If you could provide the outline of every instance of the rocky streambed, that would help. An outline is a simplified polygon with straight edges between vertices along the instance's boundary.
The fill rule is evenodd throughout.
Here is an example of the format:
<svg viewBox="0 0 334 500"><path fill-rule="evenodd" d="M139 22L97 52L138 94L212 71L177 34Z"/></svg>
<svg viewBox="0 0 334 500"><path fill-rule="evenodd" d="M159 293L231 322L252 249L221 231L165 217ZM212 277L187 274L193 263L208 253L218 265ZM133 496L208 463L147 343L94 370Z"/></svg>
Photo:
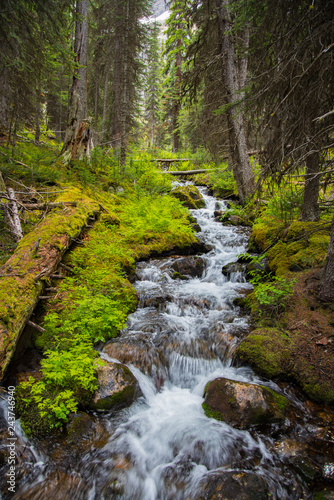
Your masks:
<svg viewBox="0 0 334 500"><path fill-rule="evenodd" d="M249 329L248 318L236 304L238 298L251 289L240 266L224 274L221 270L228 264L236 261L239 254L245 252L249 235L247 229L223 226L215 217L215 211L225 209L225 204L208 195L203 188L205 207L193 211L201 230L201 238L213 248L206 254L189 257L175 255L137 263L135 287L139 295L139 307L129 318L127 327L120 336L103 347L101 356L106 362L99 375L100 390L96 397L94 411L75 415L69 424L66 433L46 439L28 440L20 430L20 424L16 421L16 490L14 495L7 491L4 474L2 481L3 499L110 499L117 498L129 500L184 499L291 499L334 498L334 448L333 415L330 408L311 403L287 384L278 386L270 380L258 378L248 366L240 366L234 356L236 348ZM4 473L7 467L6 442L8 438L8 421L1 419L4 442L0 452ZM113 394L123 392L123 397L113 400ZM6 408L5 401L1 400L2 409Z"/></svg>

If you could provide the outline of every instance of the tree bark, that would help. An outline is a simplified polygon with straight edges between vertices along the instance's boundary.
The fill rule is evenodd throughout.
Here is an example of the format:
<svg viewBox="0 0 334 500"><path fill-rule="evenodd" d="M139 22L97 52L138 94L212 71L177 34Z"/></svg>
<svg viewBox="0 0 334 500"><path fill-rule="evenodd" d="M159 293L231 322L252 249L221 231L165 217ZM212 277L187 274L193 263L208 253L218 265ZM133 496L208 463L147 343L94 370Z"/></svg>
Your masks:
<svg viewBox="0 0 334 500"><path fill-rule="evenodd" d="M72 89L72 94L76 90L78 94L80 105L78 111L78 120L82 121L87 118L87 59L88 37L88 18L89 0L77 0L77 14L79 17L76 22L75 39L74 49L77 67L73 78Z"/></svg>
<svg viewBox="0 0 334 500"><path fill-rule="evenodd" d="M176 55L176 74L175 89L175 93L173 109L173 141L172 152L178 152L180 145L179 117L181 106L180 98L181 92L181 63L182 63L180 50L181 44L181 40L178 38L177 43L178 51Z"/></svg>
<svg viewBox="0 0 334 500"><path fill-rule="evenodd" d="M90 126L87 126L87 58L88 34L88 0L81 0L77 2L77 13L80 17L76 20L75 41L74 45L76 68L73 77L72 85L69 102L69 117L66 129L63 147L61 153L66 162L76 158L80 159L92 149L92 141L90 131ZM83 128L85 130L84 139L84 147L79 147L82 141Z"/></svg>
<svg viewBox="0 0 334 500"><path fill-rule="evenodd" d="M219 42L222 59L222 82L226 90L227 117L229 128L229 145L233 174L237 184L238 194L243 205L253 194L255 187L254 177L249 159L244 124L242 109L237 109L240 99L241 84L239 80L235 49L235 44L232 31L233 24L229 12L229 0L216 0ZM244 71L241 71L240 76L244 80ZM245 67L245 60L242 65Z"/></svg>
<svg viewBox="0 0 334 500"><path fill-rule="evenodd" d="M306 172L304 190L304 194L302 212L302 221L318 221L320 217L319 212L318 200L319 192L319 154L315 152L309 155L306 160Z"/></svg>
<svg viewBox="0 0 334 500"><path fill-rule="evenodd" d="M123 74L122 89L123 93L122 100L121 125L121 141L120 162L121 166L125 168L126 161L127 141L126 124L128 111L129 107L128 100L128 88L127 90L128 82L128 47L129 25L129 0L127 0L126 7L125 32L124 48L123 61Z"/></svg>
<svg viewBox="0 0 334 500"><path fill-rule="evenodd" d="M326 263L320 284L319 291L319 295L320 299L328 302L334 300L334 215L333 217L331 227L330 241L329 246Z"/></svg>
<svg viewBox="0 0 334 500"><path fill-rule="evenodd" d="M120 112L122 108L122 77L123 63L122 56L124 52L122 41L122 34L121 32L122 28L120 24L121 10L121 5L117 2L117 9L116 13L117 19L115 30L115 55L113 69L113 94L112 115L111 132L112 146L114 149L118 149L120 145L120 134L121 130L120 121Z"/></svg>

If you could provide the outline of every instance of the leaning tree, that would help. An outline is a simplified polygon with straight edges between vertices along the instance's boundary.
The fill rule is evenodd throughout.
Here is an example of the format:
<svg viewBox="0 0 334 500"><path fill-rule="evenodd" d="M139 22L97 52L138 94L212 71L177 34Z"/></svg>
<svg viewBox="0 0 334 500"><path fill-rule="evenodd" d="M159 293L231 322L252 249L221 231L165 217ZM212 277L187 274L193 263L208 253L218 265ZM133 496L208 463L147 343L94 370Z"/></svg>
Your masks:
<svg viewBox="0 0 334 500"><path fill-rule="evenodd" d="M315 221L319 219L318 201L320 176L325 169L328 149L332 146L332 135L334 123L334 115L327 112L334 107L334 74L333 70L334 28L334 3L330 0L310 3L304 0L238 0L238 4L243 10L248 23L252 23L249 61L250 65L251 85L248 102L249 111L256 119L258 131L264 152L262 160L264 177L283 176L305 166L304 198L301 218L305 221Z"/></svg>

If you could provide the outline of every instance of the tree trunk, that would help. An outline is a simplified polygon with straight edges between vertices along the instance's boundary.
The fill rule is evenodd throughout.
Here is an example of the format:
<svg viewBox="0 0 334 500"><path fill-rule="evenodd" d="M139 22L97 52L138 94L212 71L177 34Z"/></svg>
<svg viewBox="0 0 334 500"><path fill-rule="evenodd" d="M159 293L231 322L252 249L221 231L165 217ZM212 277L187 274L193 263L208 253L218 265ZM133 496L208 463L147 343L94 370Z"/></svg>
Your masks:
<svg viewBox="0 0 334 500"><path fill-rule="evenodd" d="M39 78L37 89L36 101L35 118L35 141L38 145L40 138L40 129L41 109L41 83Z"/></svg>
<svg viewBox="0 0 334 500"><path fill-rule="evenodd" d="M126 161L127 141L126 124L128 111L129 107L128 100L128 91L127 87L128 83L128 46L129 24L129 0L127 0L126 7L125 32L124 48L123 61L123 80L122 84L123 96L122 102L121 123L121 146L120 163L122 167L125 167Z"/></svg>
<svg viewBox="0 0 334 500"><path fill-rule="evenodd" d="M306 160L306 172L304 190L304 194L302 212L302 221L318 221L320 217L319 212L318 200L319 192L319 154L315 152L309 155Z"/></svg>
<svg viewBox="0 0 334 500"><path fill-rule="evenodd" d="M121 28L118 21L115 30L115 55L113 69L113 96L112 113L111 136L113 142L112 147L117 150L120 145L120 112L122 108L122 57L123 51L121 35ZM118 11L118 17L121 15Z"/></svg>
<svg viewBox="0 0 334 500"><path fill-rule="evenodd" d="M229 128L229 145L233 174L236 181L240 201L244 204L253 194L255 187L254 177L249 159L242 110L237 109L240 99L241 86L239 80L235 48L232 31L233 25L229 12L229 0L216 0L217 13L218 19L218 29L220 48L220 52L222 56L222 82L226 90L227 117ZM244 71L241 71L240 77L244 79ZM245 60L242 67L245 68Z"/></svg>
<svg viewBox="0 0 334 500"><path fill-rule="evenodd" d="M173 109L173 144L172 148L173 152L178 152L180 145L179 117L181 106L180 102L181 86L181 63L182 63L180 50L181 44L181 40L178 38L177 43L178 51L176 55L176 74L175 89L175 93Z"/></svg>
<svg viewBox="0 0 334 500"><path fill-rule="evenodd" d="M88 34L88 0L81 0L77 2L77 13L80 17L76 20L75 41L74 45L76 68L73 77L72 85L69 102L69 117L66 129L63 147L61 153L65 162L76 158L80 159L92 149L92 143L90 129L90 122L87 118L87 56ZM79 142L81 144L83 131L85 131L84 136L84 147L79 147Z"/></svg>
<svg viewBox="0 0 334 500"><path fill-rule="evenodd" d="M102 136L104 140L106 136L106 120L107 114L108 94L109 73L109 66L106 66L105 71L104 89L103 104L102 125Z"/></svg>
<svg viewBox="0 0 334 500"><path fill-rule="evenodd" d="M77 14L79 17L76 22L74 51L75 53L75 60L77 65L72 84L72 94L76 89L79 99L80 105L78 109L78 120L82 121L87 118L87 59L88 37L88 18L89 0L78 0L77 5Z"/></svg>
<svg viewBox="0 0 334 500"><path fill-rule="evenodd" d="M328 301L334 301L334 215L333 217L331 227L331 231L329 247L328 251L326 264L323 273L319 289L319 296L321 300Z"/></svg>

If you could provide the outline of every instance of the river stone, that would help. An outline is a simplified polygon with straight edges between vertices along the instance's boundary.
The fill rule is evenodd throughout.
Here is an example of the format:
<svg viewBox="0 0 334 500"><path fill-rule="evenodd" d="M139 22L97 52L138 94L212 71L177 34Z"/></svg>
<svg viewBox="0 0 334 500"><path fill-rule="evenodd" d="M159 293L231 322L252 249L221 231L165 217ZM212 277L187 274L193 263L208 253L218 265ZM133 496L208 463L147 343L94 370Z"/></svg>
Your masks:
<svg viewBox="0 0 334 500"><path fill-rule="evenodd" d="M231 274L234 273L239 272L243 272L245 268L246 267L242 264L237 262L233 262L233 263L226 264L226 265L222 267L222 274L228 278L229 279L231 278Z"/></svg>
<svg viewBox="0 0 334 500"><path fill-rule="evenodd" d="M97 368L98 376L98 389L95 391L93 401L90 405L93 409L102 410L116 410L130 406L141 393L138 383L136 379L127 366L122 364L104 361L104 365Z"/></svg>
<svg viewBox="0 0 334 500"><path fill-rule="evenodd" d="M167 361L161 349L159 349L153 344L151 339L143 335L132 335L133 338L129 337L113 341L105 345L103 350L110 358L114 358L125 364L131 364L140 369L142 373L150 375L152 377L157 388L160 389L164 382L167 376L167 369L165 368Z"/></svg>
<svg viewBox="0 0 334 500"><path fill-rule="evenodd" d="M208 383L205 389L203 407L207 416L221 420L236 428L245 429L258 425L284 421L287 412L290 407L290 403L285 397L266 387L243 382L235 381L224 378L218 378L213 381Z"/></svg>
<svg viewBox="0 0 334 500"><path fill-rule="evenodd" d="M215 500L267 500L269 497L268 485L263 477L250 472L240 471L222 471L221 473L215 472L207 474L201 482L199 486L200 492L194 497L194 500L202 500L206 499Z"/></svg>
<svg viewBox="0 0 334 500"><path fill-rule="evenodd" d="M197 277L201 277L204 271L205 267L205 263L204 259L198 256L191 256L178 259L170 266L174 271L182 276L186 275L192 277L192 278Z"/></svg>
<svg viewBox="0 0 334 500"><path fill-rule="evenodd" d="M176 198L180 200L186 208L195 209L201 208L205 206L205 202L199 190L195 186L191 185L185 186L179 186L172 190L171 195Z"/></svg>
<svg viewBox="0 0 334 500"><path fill-rule="evenodd" d="M77 474L68 472L68 473L61 471L56 471L50 473L44 480L40 480L24 489L23 491L19 490L11 498L14 500L43 500L47 499L58 500L72 500L75 498L85 498L87 494L88 488L82 477Z"/></svg>

